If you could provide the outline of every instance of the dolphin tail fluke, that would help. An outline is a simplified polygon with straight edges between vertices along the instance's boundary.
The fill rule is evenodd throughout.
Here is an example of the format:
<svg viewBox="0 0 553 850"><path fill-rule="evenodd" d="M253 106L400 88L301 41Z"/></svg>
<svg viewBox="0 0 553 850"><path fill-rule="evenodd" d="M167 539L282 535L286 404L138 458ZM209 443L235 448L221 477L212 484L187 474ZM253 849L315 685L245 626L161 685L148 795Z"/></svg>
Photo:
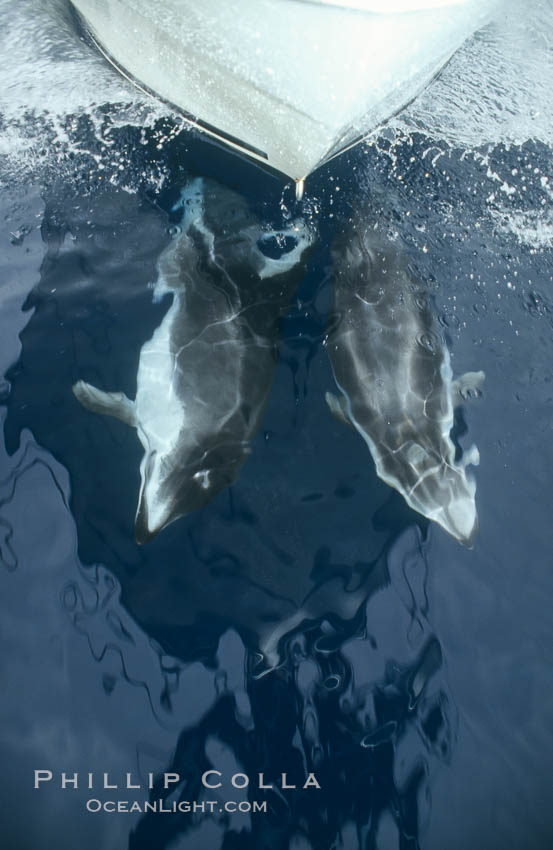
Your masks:
<svg viewBox="0 0 553 850"><path fill-rule="evenodd" d="M131 426L136 428L136 415L134 403L122 392L105 392L80 379L72 388L73 394L82 405L93 412L100 414L112 416Z"/></svg>
<svg viewBox="0 0 553 850"><path fill-rule="evenodd" d="M347 413L342 399L329 392L325 392L325 399L330 410L337 420L348 426L352 427L351 421Z"/></svg>

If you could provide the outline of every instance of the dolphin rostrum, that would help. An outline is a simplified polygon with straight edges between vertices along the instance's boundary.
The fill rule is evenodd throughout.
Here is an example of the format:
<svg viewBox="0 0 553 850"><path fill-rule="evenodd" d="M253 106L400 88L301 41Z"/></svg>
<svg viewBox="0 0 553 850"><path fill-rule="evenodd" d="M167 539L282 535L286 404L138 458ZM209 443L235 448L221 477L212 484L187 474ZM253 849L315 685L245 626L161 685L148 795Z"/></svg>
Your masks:
<svg viewBox="0 0 553 850"><path fill-rule="evenodd" d="M135 541L143 544L174 520L206 504L216 494L235 481L250 450L249 442L260 426L271 385L279 341L279 319L287 309L305 270L305 254L314 237L307 225L297 221L281 231L264 231L241 197L211 180L195 179L182 192L183 228L159 258L154 298L172 295L172 302L159 327L140 351L135 402L121 393L105 392L81 380L72 387L76 398L89 410L115 417L135 427L145 452L140 466L141 483L135 522ZM281 256L274 259L275 249L280 243Z"/></svg>
<svg viewBox="0 0 553 850"><path fill-rule="evenodd" d="M380 478L400 492L413 509L441 526L456 539L471 546L477 527L474 479L465 471L468 464L479 464L479 454L474 444L458 462L450 434L453 424L455 406L484 380L484 372L468 373L454 382L447 348L438 332L427 294L411 277L405 257L376 230L368 227L357 216L350 230L333 248L335 288L335 319L328 336L327 346L336 382L341 392L340 399L327 392L326 399L331 410L338 418L354 427L366 442Z"/></svg>

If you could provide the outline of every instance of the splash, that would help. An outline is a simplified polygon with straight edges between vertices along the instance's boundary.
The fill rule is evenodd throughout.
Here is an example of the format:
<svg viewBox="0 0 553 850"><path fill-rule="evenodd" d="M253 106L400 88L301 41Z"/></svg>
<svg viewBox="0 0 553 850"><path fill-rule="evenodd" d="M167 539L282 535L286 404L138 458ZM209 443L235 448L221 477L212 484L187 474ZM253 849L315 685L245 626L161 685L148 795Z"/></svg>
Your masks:
<svg viewBox="0 0 553 850"><path fill-rule="evenodd" d="M23 0L16 5L0 0L0 49L9 59L0 70L0 84L3 95L0 113L0 180L5 183L43 177L53 172L74 177L77 172L95 182L110 182L135 192L138 183L160 188L168 177L160 155L177 135L188 131L185 123L166 105L138 90L111 68L81 34L70 6L65 0ZM550 116L549 94L553 86L553 55L548 34L553 30L553 10L547 0L513 0L500 20L476 35L456 54L441 75L408 107L372 138L393 137L399 142L415 132L424 134L430 141L469 151L491 145L520 144L532 139L547 145L553 144L553 123ZM136 147L153 145L136 164ZM129 127L137 130L131 144L122 138Z"/></svg>
<svg viewBox="0 0 553 850"><path fill-rule="evenodd" d="M436 81L407 109L389 124L394 130L410 134L414 131L422 132L431 140L444 141L453 147L471 150L489 145L520 145L530 140L540 141L549 145L553 143L553 126L550 109L550 94L553 83L553 55L550 34L553 30L553 7L544 0L531 0L527 4L513 0L501 17L476 35L455 55Z"/></svg>
<svg viewBox="0 0 553 850"><path fill-rule="evenodd" d="M15 5L5 0L0 0L0 53L9 58L0 69L1 103L0 108L0 184L24 183L34 179L46 180L55 174L74 178L76 170L96 181L126 186L132 191L140 180L159 186L163 181L159 163L149 162L146 173L128 173L133 157L116 135L127 127L139 130L138 142L145 143L145 134L150 132L155 146L161 146L184 128L182 120L153 98L146 96L115 72L82 36L70 6L65 0L40 1L25 0ZM162 129L159 122L170 118L174 126Z"/></svg>

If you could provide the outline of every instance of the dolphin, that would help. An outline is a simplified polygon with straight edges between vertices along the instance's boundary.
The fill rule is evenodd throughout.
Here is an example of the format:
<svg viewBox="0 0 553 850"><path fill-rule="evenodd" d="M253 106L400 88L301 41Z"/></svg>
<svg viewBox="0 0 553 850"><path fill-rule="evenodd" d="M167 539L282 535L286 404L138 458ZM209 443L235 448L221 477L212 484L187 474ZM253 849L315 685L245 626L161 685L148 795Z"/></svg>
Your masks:
<svg viewBox="0 0 553 850"><path fill-rule="evenodd" d="M471 547L477 528L475 497L476 483L465 467L479 462L479 453L474 444L458 462L450 433L453 425L454 408L479 387L484 378L484 372L470 372L454 382L448 350L437 327L428 296L410 275L406 257L376 229L365 224L359 214L352 219L352 227L332 247L335 285L334 301L335 315L328 334L327 347L340 397L326 393L327 403L337 418L354 427L364 439L374 460L378 476L401 494L412 509L438 524L460 542Z"/></svg>
<svg viewBox="0 0 553 850"><path fill-rule="evenodd" d="M236 480L250 450L250 441L260 426L272 382L279 341L279 322L304 274L307 250L313 242L313 232L301 220L280 231L264 231L239 195L211 180L195 179L183 191L180 204L184 210L181 231L159 257L154 299L172 296L172 303L159 326L140 352L135 401L120 392L107 392L79 379L72 389L78 401L91 411L113 416L135 428L144 450L140 468L141 482L135 521L135 542L144 544L171 522L205 505L212 497Z"/></svg>

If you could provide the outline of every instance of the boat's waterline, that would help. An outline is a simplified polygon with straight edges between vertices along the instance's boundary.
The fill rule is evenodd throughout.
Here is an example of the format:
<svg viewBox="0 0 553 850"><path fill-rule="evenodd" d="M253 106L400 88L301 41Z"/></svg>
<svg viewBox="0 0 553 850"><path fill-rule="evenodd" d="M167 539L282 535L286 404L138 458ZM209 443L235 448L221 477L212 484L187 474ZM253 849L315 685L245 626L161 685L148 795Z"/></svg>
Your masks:
<svg viewBox="0 0 553 850"><path fill-rule="evenodd" d="M423 89L469 36L482 26L505 4L500 0L464 0L429 4L423 0L406 1L389 14L378 14L373 3L337 4L299 0L148 0L72 0L96 42L108 58L128 77L180 109L192 123L269 167L300 182L315 169L357 142L403 107Z"/></svg>

